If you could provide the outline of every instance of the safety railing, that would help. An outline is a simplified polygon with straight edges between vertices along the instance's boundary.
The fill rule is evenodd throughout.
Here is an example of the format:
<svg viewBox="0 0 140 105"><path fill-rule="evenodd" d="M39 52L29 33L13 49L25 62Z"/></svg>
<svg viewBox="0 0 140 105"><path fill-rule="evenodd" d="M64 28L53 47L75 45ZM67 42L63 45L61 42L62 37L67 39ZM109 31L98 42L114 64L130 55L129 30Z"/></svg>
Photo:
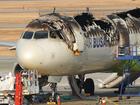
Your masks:
<svg viewBox="0 0 140 105"><path fill-rule="evenodd" d="M132 60L136 59L140 60L140 45L130 45L130 47L117 47L116 55L115 59L120 60Z"/></svg>

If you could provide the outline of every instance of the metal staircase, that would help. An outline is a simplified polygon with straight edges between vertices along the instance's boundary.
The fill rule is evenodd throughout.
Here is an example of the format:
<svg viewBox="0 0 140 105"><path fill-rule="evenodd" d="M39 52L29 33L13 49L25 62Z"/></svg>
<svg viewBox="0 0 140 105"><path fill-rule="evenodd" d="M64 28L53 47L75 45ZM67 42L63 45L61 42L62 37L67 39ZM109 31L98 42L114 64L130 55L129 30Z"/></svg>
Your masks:
<svg viewBox="0 0 140 105"><path fill-rule="evenodd" d="M130 75L131 71L130 73L132 66L131 68L132 62L133 61L135 60L140 61L140 44L139 46L137 45L132 45L129 47L118 47L117 52L115 59L118 60L128 61L126 62L128 63L124 64L123 73L123 75L125 78L122 82L119 87L119 91L120 95L119 94L120 98L118 99L122 99L122 96L126 96L128 97L132 96L132 95L128 93L127 94L123 94L125 93L125 88L129 88L129 84L131 84L130 79ZM137 96L139 95L135 95L133 96Z"/></svg>

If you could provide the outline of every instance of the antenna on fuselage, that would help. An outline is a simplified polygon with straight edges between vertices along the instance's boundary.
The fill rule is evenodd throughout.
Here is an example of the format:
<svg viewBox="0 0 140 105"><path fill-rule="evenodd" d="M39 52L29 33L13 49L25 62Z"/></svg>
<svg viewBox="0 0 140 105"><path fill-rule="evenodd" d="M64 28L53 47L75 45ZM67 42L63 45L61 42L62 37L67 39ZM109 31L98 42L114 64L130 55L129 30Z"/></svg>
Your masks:
<svg viewBox="0 0 140 105"><path fill-rule="evenodd" d="M39 8L38 12L39 11L38 13L40 17L41 15L41 10Z"/></svg>
<svg viewBox="0 0 140 105"><path fill-rule="evenodd" d="M56 13L56 8L54 6L53 13Z"/></svg>
<svg viewBox="0 0 140 105"><path fill-rule="evenodd" d="M90 11L89 7L87 7L86 10L87 13L91 12Z"/></svg>

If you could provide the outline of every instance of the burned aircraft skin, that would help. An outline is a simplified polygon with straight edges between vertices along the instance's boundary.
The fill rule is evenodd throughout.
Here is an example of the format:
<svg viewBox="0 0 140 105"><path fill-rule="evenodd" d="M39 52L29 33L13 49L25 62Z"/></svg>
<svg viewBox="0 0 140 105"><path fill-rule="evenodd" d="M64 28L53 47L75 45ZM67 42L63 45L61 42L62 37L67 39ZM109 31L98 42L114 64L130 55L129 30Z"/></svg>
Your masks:
<svg viewBox="0 0 140 105"><path fill-rule="evenodd" d="M82 51L83 47L79 45L79 49L77 49L76 43L75 45L77 39L76 38L80 36L83 36L82 33L81 29L79 25L72 17L67 17L59 15L61 14L54 13L52 14L51 14L44 16L40 17L40 19L37 19L33 21L27 25L27 28L38 28L46 30L49 30L51 32L56 32L60 39L61 39L69 46L67 47L73 51L78 51L76 50ZM84 40L82 39L80 38L80 40ZM50 35L52 35L51 33ZM78 42L77 44L79 44Z"/></svg>
<svg viewBox="0 0 140 105"><path fill-rule="evenodd" d="M131 45L140 44L140 9L138 8L136 8L136 9L124 12L118 13L114 13L110 15L107 16L107 20L106 18L101 20L96 20L90 13L88 16L84 16L87 14L85 13L84 13L78 16L75 16L75 18L77 21L81 26L85 34L86 38L92 39L91 40L89 46L90 47L94 48L103 47L109 47L117 45L120 47L127 47ZM82 23L82 22L78 20L82 20L86 21ZM82 18L84 17L86 17L86 19Z"/></svg>
<svg viewBox="0 0 140 105"><path fill-rule="evenodd" d="M95 19L92 14L88 13L82 13L82 14L75 16L76 21L79 23L82 28L84 32L84 34L87 40L88 39L89 39L89 43L87 44L89 48L94 48L105 47L109 47L117 45L119 36L117 33L117 32L114 27L111 23L111 22L106 19L100 20ZM82 19L82 23L81 21Z"/></svg>
<svg viewBox="0 0 140 105"><path fill-rule="evenodd" d="M46 15L40 17L30 22L27 26L24 33L21 38L18 42L17 48L21 50L17 50L17 56L19 62L23 67L31 69L39 69L41 73L44 73L48 75L65 75L84 74L99 71L104 71L104 69L108 69L116 63L112 62L115 56L115 52L117 47L124 49L128 47L132 44L140 43L140 37L139 33L140 29L139 19L140 15L133 15L133 11L140 10L136 9L129 11L121 13L112 14L105 18L100 20L95 18L92 14L88 12L79 14L73 17L63 16L57 13L53 13ZM37 54L32 55L33 59L29 58L29 51L26 55L24 52L22 57L20 54L29 48L24 49L19 46L25 46L27 42L28 47L30 43L34 51L38 50ZM37 61L33 65L31 61ZM42 58L43 52L46 52L44 56ZM28 63L24 62L28 59ZM39 35L36 39L36 34ZM49 35L44 37L44 34ZM66 60L59 60L63 58ZM26 58L23 60L23 56ZM58 69L57 71L55 65ZM26 37L26 33L28 34ZM25 40L30 39L32 40ZM30 35L28 35L31 34L31 38Z"/></svg>
<svg viewBox="0 0 140 105"><path fill-rule="evenodd" d="M114 20L110 17L115 17L115 19L121 20L124 22L120 22L124 24L125 24L126 28L127 32L128 30L129 35L130 45L140 44L140 8L135 8L137 9L130 10L125 12L115 13L111 15L107 16L113 21ZM119 30L121 29L120 27Z"/></svg>
<svg viewBox="0 0 140 105"><path fill-rule="evenodd" d="M133 15L136 17L130 16L134 14L139 10L137 8L136 10L124 12L116 14L109 15L107 19L98 20L94 18L92 14L88 13L83 13L79 15L74 16L74 18L70 17L62 16L59 14L55 13L44 16L39 19L37 19L28 24L27 28L37 28L50 29L48 30L57 32L58 36L68 45L68 48L74 52L76 51L80 52L81 51L82 52L85 46L84 45L84 44L87 45L87 47L91 48L108 47L119 45L121 47L126 47L130 45L131 44L135 44L131 42L132 36L130 39L131 34L139 34L140 29L139 28L140 24L139 17L138 15ZM80 39L75 39L77 38L76 35L78 34L83 37L79 40L83 40L82 46L81 43L75 43ZM87 40L89 41L84 41ZM87 43L84 42L89 42Z"/></svg>
<svg viewBox="0 0 140 105"><path fill-rule="evenodd" d="M129 51L129 46L132 45L140 44L140 9L134 9L134 10L118 13L112 14L103 19L96 19L92 14L88 12L79 14L73 17L63 16L57 13L53 13L39 17L39 18L32 21L26 27L25 31L17 43L16 50L17 61L21 67L27 70L37 70L42 75L46 75L50 77L53 76L73 76L70 79L70 83L78 96L81 97L81 93L77 90L79 89L76 82L75 75L81 75L81 77L87 73L91 73L103 71L108 71L114 67L121 71L124 68L121 65L122 62L114 61L114 59L118 53L116 50L121 49L128 49ZM117 68L118 64L120 66Z"/></svg>
<svg viewBox="0 0 140 105"><path fill-rule="evenodd" d="M50 14L46 16L44 16L39 19L37 19L28 24L27 28L37 29L38 28L57 32L58 36L67 44L69 49L73 51L79 50L77 51L83 51L84 47L85 47L84 44L87 45L88 48L94 48L105 47L109 47L117 45L119 40L119 36L118 31L116 31L113 25L107 20L97 20L89 13L83 13L74 17L75 18L62 16L60 14L56 14L56 13L54 14ZM78 33L81 37L80 40L83 40L82 46L81 43L75 43L80 39L76 39L78 35L77 35ZM83 41L88 40L88 44Z"/></svg>

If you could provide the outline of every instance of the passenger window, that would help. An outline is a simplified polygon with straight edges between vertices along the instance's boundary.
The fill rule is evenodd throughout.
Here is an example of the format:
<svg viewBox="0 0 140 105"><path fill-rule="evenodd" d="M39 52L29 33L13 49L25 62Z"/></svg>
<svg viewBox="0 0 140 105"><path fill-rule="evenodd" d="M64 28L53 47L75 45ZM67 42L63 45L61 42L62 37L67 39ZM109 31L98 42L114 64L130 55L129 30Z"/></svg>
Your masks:
<svg viewBox="0 0 140 105"><path fill-rule="evenodd" d="M33 32L27 31L26 31L23 36L23 39L31 39L33 35Z"/></svg>
<svg viewBox="0 0 140 105"><path fill-rule="evenodd" d="M46 31L37 31L36 33L35 31L34 39L41 39L48 38L48 32Z"/></svg>

